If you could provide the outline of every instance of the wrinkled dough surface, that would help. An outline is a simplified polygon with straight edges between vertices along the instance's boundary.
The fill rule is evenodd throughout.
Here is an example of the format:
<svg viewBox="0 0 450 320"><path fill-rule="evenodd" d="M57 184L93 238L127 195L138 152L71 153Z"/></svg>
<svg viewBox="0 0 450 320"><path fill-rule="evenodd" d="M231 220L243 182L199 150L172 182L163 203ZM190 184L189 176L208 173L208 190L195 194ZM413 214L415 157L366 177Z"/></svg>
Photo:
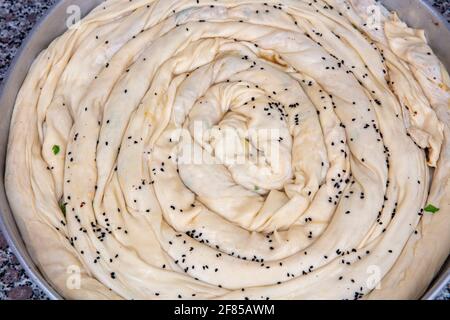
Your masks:
<svg viewBox="0 0 450 320"><path fill-rule="evenodd" d="M381 23L376 29L368 26L368 10L376 1L205 0L108 0L95 9L76 27L59 37L36 59L17 98L10 134L5 181L8 197L27 246L45 277L67 299L315 299L418 298L448 255L450 247L449 174L449 79L446 71L428 45L422 31L411 29L381 6ZM440 209L434 215L423 210L429 203Z"/></svg>

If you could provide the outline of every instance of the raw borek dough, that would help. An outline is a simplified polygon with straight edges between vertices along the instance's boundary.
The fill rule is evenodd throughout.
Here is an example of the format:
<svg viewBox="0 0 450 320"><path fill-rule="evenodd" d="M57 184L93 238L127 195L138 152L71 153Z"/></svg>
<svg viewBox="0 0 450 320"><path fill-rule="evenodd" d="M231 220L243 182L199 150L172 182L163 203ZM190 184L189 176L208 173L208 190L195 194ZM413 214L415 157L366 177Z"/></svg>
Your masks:
<svg viewBox="0 0 450 320"><path fill-rule="evenodd" d="M449 75L427 45L423 32L409 28L380 6L381 25L370 29L367 13L375 1L207 0L108 0L91 12L79 25L59 37L37 58L18 96L12 121L5 180L9 199L24 239L35 261L50 283L66 298L83 299L108 298L144 299L197 298L303 299L416 298L422 294L450 251L449 175ZM191 164L179 160L188 152L204 152L209 160L223 159L237 151L228 149L225 136L206 135L199 139L193 134L199 122L207 133L231 128L242 129L232 144L247 156L262 152L267 161L249 159L246 163ZM270 161L270 150L259 150L246 130L274 129L280 136L266 138L266 142L277 143L278 167ZM441 209L434 216L422 209L429 203ZM81 287L73 287L73 276L81 275ZM436 167L433 177L429 167Z"/></svg>

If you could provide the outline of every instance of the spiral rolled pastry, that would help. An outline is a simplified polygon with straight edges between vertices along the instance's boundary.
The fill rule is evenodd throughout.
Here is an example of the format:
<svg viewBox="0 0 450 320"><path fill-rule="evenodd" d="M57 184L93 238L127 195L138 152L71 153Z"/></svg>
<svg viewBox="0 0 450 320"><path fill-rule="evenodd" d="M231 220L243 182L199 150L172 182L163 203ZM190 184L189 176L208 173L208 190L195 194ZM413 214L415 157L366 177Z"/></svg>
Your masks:
<svg viewBox="0 0 450 320"><path fill-rule="evenodd" d="M6 179L8 197L26 243L39 269L65 298L152 299L306 299L419 298L450 251L449 170L449 76L428 45L422 31L410 29L393 14L371 0L219 0L107 0L91 12L85 19L53 42L36 60L18 96L11 127ZM367 23L376 7L381 21L376 28ZM74 286L74 276L79 276L79 284Z"/></svg>

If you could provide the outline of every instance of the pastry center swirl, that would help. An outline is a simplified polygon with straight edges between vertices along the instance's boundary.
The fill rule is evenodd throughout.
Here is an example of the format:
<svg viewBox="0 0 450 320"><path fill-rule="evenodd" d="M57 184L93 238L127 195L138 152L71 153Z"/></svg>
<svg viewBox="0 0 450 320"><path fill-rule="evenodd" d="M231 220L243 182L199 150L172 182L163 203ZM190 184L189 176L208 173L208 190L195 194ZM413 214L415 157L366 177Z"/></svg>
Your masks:
<svg viewBox="0 0 450 320"><path fill-rule="evenodd" d="M366 9L376 1L293 0L271 1L247 0L199 1L108 0L48 47L37 59L18 97L12 125L6 179L9 198L26 241L33 250L40 267L54 279L55 284L67 297L176 298L237 298L241 299L314 298L360 299L372 293L382 278L393 284L399 278L387 276L392 268L401 273L407 263L395 264L417 248L430 189L430 166L436 167L438 186L445 178L446 155L440 159L445 127L434 112L449 102L439 62L421 37L383 9L379 29L369 29ZM77 267L83 282L78 292L65 286L66 268ZM432 66L423 69L415 59ZM432 188L431 199L441 190Z"/></svg>

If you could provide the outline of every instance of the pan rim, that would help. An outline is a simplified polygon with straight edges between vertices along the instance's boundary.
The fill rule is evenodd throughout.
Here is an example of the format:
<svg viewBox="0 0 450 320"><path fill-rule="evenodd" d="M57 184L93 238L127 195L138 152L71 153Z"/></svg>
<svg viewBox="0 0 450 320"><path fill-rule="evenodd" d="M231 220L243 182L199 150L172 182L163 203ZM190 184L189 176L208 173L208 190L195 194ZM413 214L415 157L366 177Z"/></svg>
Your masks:
<svg viewBox="0 0 450 320"><path fill-rule="evenodd" d="M0 229L10 248L13 253L32 282L38 286L47 296L50 300L59 300L63 298L52 286L45 278L42 273L33 261L22 238L18 240L13 238L11 229L14 228L18 229L6 194L3 174L0 180ZM6 91L10 84L11 75L15 73L18 66L23 59L27 48L31 41L42 27L45 22L54 15L55 12L61 9L73 0L57 0L38 21L24 39L11 62L0 86L0 106L5 98ZM448 257L440 272L422 297L422 299L431 300L436 298L450 281L450 277L449 258ZM450 23L440 14L433 7L429 2L422 0L415 0L422 6L440 23L447 29L450 30ZM7 124L6 132L6 142L4 155L0 155L4 159L0 161L1 164L6 159L8 139L12 113L14 106L2 106L0 108L4 109L11 108L9 119L5 120ZM10 214L14 223L13 227L7 225L6 220L6 214ZM15 92L14 101L19 93ZM385 6L389 9L389 4ZM31 61L37 57L35 55ZM0 128L2 132L4 129Z"/></svg>

